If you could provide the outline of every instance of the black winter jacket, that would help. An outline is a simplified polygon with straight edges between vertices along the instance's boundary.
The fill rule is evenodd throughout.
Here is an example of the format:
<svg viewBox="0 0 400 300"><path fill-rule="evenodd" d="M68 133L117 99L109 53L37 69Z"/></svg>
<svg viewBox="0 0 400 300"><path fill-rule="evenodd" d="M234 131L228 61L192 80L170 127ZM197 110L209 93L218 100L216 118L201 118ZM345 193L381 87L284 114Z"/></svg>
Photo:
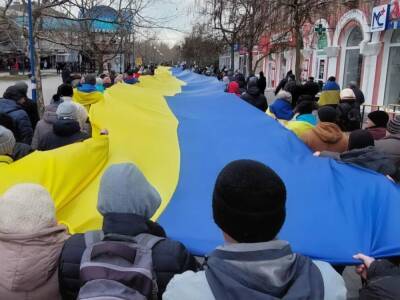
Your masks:
<svg viewBox="0 0 400 300"><path fill-rule="evenodd" d="M382 174L391 176L391 177L396 179L399 171L392 156L378 150L373 146L361 149L355 149L341 153L332 152L326 151L321 152L321 157L328 157L347 163L356 165Z"/></svg>
<svg viewBox="0 0 400 300"><path fill-rule="evenodd" d="M14 161L16 161L24 157L33 152L33 151L30 145L25 144L21 143L16 143L14 147L12 157Z"/></svg>
<svg viewBox="0 0 400 300"><path fill-rule="evenodd" d="M198 267L194 258L188 251L183 244L167 238L154 246L152 254L159 292L157 298L161 299L167 285L175 274L180 274L188 270L197 271ZM85 249L84 234L77 234L70 237L66 242L61 253L59 265L59 278L60 290L63 300L75 300L79 292L80 287L79 272L80 263L82 255ZM105 235L110 233L135 237L142 233L147 233L162 237L165 237L165 233L161 226L138 215L113 213L104 215L103 230Z"/></svg>
<svg viewBox="0 0 400 300"><path fill-rule="evenodd" d="M260 93L263 94L265 93L266 85L266 77L264 76L260 76L260 78L258 80L258 88L260 89Z"/></svg>
<svg viewBox="0 0 400 300"><path fill-rule="evenodd" d="M342 131L349 132L356 130L361 128L361 121L360 104L356 101L342 101L338 104L337 108L338 124L342 130Z"/></svg>
<svg viewBox="0 0 400 300"><path fill-rule="evenodd" d="M253 87L249 87L247 91L241 95L241 99L245 100L245 101L264 112L268 109L268 105L266 97L262 94L260 92L259 88L256 86L251 86Z"/></svg>
<svg viewBox="0 0 400 300"><path fill-rule="evenodd" d="M38 110L37 103L30 99L26 99L25 103L22 106L22 107L26 112L27 113L32 125L33 130L35 129L36 125L40 119L38 112Z"/></svg>
<svg viewBox="0 0 400 300"><path fill-rule="evenodd" d="M360 300L378 300L382 299L389 300L395 300L400 299L400 269L399 265L392 262L388 260L378 260L373 262L368 270L367 275L367 281L363 288L360 291Z"/></svg>
<svg viewBox="0 0 400 300"><path fill-rule="evenodd" d="M53 126L53 131L44 136L42 140L39 141L38 146L38 150L43 151L51 150L71 144L83 141L89 138L89 134L82 132L80 126L78 122L73 120L58 120Z"/></svg>
<svg viewBox="0 0 400 300"><path fill-rule="evenodd" d="M291 93L292 97L292 108L295 108L297 105L298 100L302 93L302 86L300 86L296 81L290 80L292 81L288 81L283 89L288 92Z"/></svg>
<svg viewBox="0 0 400 300"><path fill-rule="evenodd" d="M13 120L15 131L16 136L15 137L17 142L24 143L30 145L32 140L33 134L33 130L31 122L28 115L24 109L13 100L6 99L2 98L4 99L0 99L0 111L10 116Z"/></svg>

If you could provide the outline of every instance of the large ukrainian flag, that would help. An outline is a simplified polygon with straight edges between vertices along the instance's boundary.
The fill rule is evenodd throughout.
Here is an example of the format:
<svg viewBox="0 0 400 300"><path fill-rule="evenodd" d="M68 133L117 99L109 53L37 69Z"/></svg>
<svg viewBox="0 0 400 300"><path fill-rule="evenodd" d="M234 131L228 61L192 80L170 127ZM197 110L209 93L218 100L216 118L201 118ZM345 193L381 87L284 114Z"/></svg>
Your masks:
<svg viewBox="0 0 400 300"><path fill-rule="evenodd" d="M155 217L164 227L168 235L183 242L194 254L205 254L222 242L222 235L212 220L211 201L214 182L219 171L231 160L247 158L261 161L272 167L283 179L288 189L287 220L279 237L290 241L295 251L334 263L351 263L353 254L359 252L380 257L400 254L400 188L387 180L384 176L359 168L338 163L332 160L313 157L312 153L295 135L261 112L234 96L223 92L223 85L213 78L175 70L173 77L168 70L160 68L155 77L141 77L141 83L133 86L121 84L107 90L103 101L92 105L90 115L96 136L100 128L107 128L110 133L109 138L98 137L82 143L47 152L38 152L14 164L0 167L0 194L12 184L20 182L40 182L49 189L56 201L59 220L69 225L72 232L100 228L102 219L96 210L97 194L101 176L107 166L114 163L134 162L161 194L163 203Z"/></svg>

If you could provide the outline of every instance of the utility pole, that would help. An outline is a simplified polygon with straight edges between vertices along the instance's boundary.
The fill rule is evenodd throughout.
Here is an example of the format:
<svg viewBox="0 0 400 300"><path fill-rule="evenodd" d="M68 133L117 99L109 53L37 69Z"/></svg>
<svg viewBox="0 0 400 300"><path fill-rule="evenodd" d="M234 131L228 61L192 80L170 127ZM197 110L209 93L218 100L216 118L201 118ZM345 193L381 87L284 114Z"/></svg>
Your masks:
<svg viewBox="0 0 400 300"><path fill-rule="evenodd" d="M33 27L32 6L32 0L28 0L28 16L29 34L29 38L30 56L31 76L32 97L32 100L35 101L37 100L36 93L36 88L35 67L35 45L33 33Z"/></svg>

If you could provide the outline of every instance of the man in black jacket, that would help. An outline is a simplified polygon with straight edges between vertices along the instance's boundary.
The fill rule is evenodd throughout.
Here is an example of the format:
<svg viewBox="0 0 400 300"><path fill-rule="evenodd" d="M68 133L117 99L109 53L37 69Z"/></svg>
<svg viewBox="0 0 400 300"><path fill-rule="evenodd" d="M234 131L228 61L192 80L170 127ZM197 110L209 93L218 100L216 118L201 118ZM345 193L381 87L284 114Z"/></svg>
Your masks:
<svg viewBox="0 0 400 300"><path fill-rule="evenodd" d="M20 81L15 84L15 87L24 95L25 99L24 103L22 105L23 108L27 113L31 122L33 130L35 129L36 125L40 119L39 117L37 103L28 97L27 93L28 91L28 86L24 81Z"/></svg>
<svg viewBox="0 0 400 300"><path fill-rule="evenodd" d="M33 130L31 122L27 113L23 108L23 105L25 101L25 95L20 91L18 87L14 86L9 86L6 90L3 96L3 99L0 99L0 112L4 113L11 117L13 121L15 130L15 138L17 142L24 143L30 145L32 140L33 134Z"/></svg>
<svg viewBox="0 0 400 300"><path fill-rule="evenodd" d="M263 96L265 94L266 84L266 77L265 77L263 72L261 71L259 74L258 85L259 90L260 88L260 92Z"/></svg>
<svg viewBox="0 0 400 300"><path fill-rule="evenodd" d="M275 95L277 95L280 91L282 88L283 90L288 81L290 76L294 74L293 73L291 69L290 71L288 71L286 75L279 83L275 91Z"/></svg>
<svg viewBox="0 0 400 300"><path fill-rule="evenodd" d="M113 165L106 170L101 181L97 209L104 217L102 230L105 236L112 234L122 236L133 237L144 233L166 238L165 232L162 227L150 219L161 204L161 199L159 194L135 165L127 163ZM152 250L152 257L158 288L158 298L161 299L167 285L174 275L190 270L197 271L197 264L195 260L181 243L167 238L155 244ZM82 255L85 249L85 236L81 234L76 234L66 241L60 257L59 274L60 291L64 300L76 299L80 288L79 268Z"/></svg>
<svg viewBox="0 0 400 300"><path fill-rule="evenodd" d="M258 85L258 79L255 77L251 77L248 81L247 87L247 91L241 95L241 99L245 100L247 102L265 113L268 108L268 105L266 97L261 93L259 88Z"/></svg>

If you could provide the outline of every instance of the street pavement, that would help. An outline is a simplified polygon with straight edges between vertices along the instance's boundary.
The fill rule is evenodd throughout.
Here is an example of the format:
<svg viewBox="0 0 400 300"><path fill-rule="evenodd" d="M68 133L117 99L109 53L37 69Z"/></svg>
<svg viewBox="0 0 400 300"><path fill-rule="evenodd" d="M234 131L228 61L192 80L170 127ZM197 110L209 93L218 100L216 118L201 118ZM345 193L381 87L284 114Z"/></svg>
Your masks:
<svg viewBox="0 0 400 300"><path fill-rule="evenodd" d="M42 79L44 99L46 105L50 103L52 96L56 93L57 89L57 88L62 82L61 76L57 76L54 69L54 73L49 71L45 73L45 77ZM7 80L7 76L4 74L0 74L1 79L0 82L0 96L2 96L4 92L7 88L8 87L16 82L15 80ZM22 80L24 81L28 84L29 88L28 92L28 96L31 96L31 85L30 80L26 79L27 80Z"/></svg>

